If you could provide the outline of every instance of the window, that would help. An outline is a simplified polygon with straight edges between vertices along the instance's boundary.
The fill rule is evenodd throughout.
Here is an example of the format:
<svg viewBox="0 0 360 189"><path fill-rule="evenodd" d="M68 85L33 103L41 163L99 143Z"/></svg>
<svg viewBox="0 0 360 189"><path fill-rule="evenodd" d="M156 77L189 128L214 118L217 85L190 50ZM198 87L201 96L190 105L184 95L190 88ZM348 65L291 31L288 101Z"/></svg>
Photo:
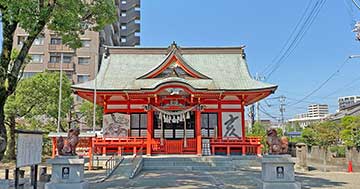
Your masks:
<svg viewBox="0 0 360 189"><path fill-rule="evenodd" d="M66 72L66 76L68 77L71 82L72 80L72 73L70 72Z"/></svg>
<svg viewBox="0 0 360 189"><path fill-rule="evenodd" d="M89 64L90 62L90 58L86 57L79 57L78 60L78 64Z"/></svg>
<svg viewBox="0 0 360 189"><path fill-rule="evenodd" d="M62 39L58 37L51 37L50 44L54 45L58 45L62 44Z"/></svg>
<svg viewBox="0 0 360 189"><path fill-rule="evenodd" d="M83 47L90 47L90 44L91 40L81 40L82 46Z"/></svg>
<svg viewBox="0 0 360 189"><path fill-rule="evenodd" d="M147 135L147 114L143 113L141 114L131 114L130 124L131 132L131 136L140 137L146 137Z"/></svg>
<svg viewBox="0 0 360 189"><path fill-rule="evenodd" d="M122 43L126 43L127 42L126 37L121 37L121 41Z"/></svg>
<svg viewBox="0 0 360 189"><path fill-rule="evenodd" d="M31 77L35 75L36 74L38 73L36 72L23 72L22 79L30 78Z"/></svg>
<svg viewBox="0 0 360 189"><path fill-rule="evenodd" d="M89 80L89 75L78 75L78 81L77 79L78 83L83 83Z"/></svg>
<svg viewBox="0 0 360 189"><path fill-rule="evenodd" d="M18 38L17 43L18 45L22 45L26 39L28 37L24 36L18 36L17 40Z"/></svg>
<svg viewBox="0 0 360 189"><path fill-rule="evenodd" d="M126 30L127 29L127 25L125 24L121 24L121 28L122 30Z"/></svg>
<svg viewBox="0 0 360 189"><path fill-rule="evenodd" d="M40 35L34 40L33 45L43 45L44 43L44 36L42 35Z"/></svg>
<svg viewBox="0 0 360 189"><path fill-rule="evenodd" d="M31 54L30 57L31 55L31 59L30 63L43 63L43 55L41 54Z"/></svg>
<svg viewBox="0 0 360 189"><path fill-rule="evenodd" d="M62 62L65 63L71 63L73 55L74 54L68 53L62 53L64 54L58 53L50 53L50 61L48 62L53 63L61 63L61 58L62 60Z"/></svg>
<svg viewBox="0 0 360 189"><path fill-rule="evenodd" d="M202 137L206 137L210 138L215 136L215 131L217 127L218 123L218 118L217 113L202 113L201 116L201 129Z"/></svg>
<svg viewBox="0 0 360 189"><path fill-rule="evenodd" d="M122 10L121 13L121 17L126 17L126 15L127 15L125 10Z"/></svg>
<svg viewBox="0 0 360 189"><path fill-rule="evenodd" d="M128 2L126 0L122 0L121 3L122 4L126 4Z"/></svg>
<svg viewBox="0 0 360 189"><path fill-rule="evenodd" d="M63 56L63 63L71 63L72 59L72 57L73 55L68 53L64 53Z"/></svg>
<svg viewBox="0 0 360 189"><path fill-rule="evenodd" d="M49 63L60 63L61 61L61 54L59 53L50 53L50 59Z"/></svg>

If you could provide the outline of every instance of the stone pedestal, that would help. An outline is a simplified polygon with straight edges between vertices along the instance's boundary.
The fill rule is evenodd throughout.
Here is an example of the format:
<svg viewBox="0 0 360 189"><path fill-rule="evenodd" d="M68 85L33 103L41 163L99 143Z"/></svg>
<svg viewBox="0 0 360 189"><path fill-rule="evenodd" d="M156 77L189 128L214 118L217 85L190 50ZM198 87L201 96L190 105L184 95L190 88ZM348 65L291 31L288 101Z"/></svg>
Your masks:
<svg viewBox="0 0 360 189"><path fill-rule="evenodd" d="M47 160L47 164L48 163L52 165L52 171L51 180L50 182L45 184L45 189L66 189L71 188L84 189L88 189L89 187L88 182L83 179L84 171L84 166L85 160L81 159L76 156L59 156L55 158Z"/></svg>
<svg viewBox="0 0 360 189"><path fill-rule="evenodd" d="M296 169L299 170L304 171L308 171L307 160L307 147L305 143L300 143L296 144L296 152L297 162L295 166Z"/></svg>
<svg viewBox="0 0 360 189"><path fill-rule="evenodd" d="M291 160L291 156L289 155L267 155L263 157L262 162L262 174L261 176L263 184L263 189L298 189L302 188L300 183L295 181L294 169L294 165L295 163Z"/></svg>
<svg viewBox="0 0 360 189"><path fill-rule="evenodd" d="M0 189L8 189L10 186L10 184L9 180L4 180L0 179Z"/></svg>

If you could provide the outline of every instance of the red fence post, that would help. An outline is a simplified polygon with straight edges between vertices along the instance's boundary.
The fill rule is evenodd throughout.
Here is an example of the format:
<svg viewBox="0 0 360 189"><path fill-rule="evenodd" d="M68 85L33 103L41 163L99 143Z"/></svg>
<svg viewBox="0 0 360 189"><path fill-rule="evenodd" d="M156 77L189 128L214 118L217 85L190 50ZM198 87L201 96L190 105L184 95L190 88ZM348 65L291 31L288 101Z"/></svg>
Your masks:
<svg viewBox="0 0 360 189"><path fill-rule="evenodd" d="M147 139L146 143L147 141L146 150L146 155L151 156L151 144L152 138L153 122L153 110L148 110L147 115Z"/></svg>
<svg viewBox="0 0 360 189"><path fill-rule="evenodd" d="M201 113L199 109L196 109L195 114L195 121L196 139L197 151L197 155L201 156L202 154L202 144L201 139L202 141L201 136Z"/></svg>

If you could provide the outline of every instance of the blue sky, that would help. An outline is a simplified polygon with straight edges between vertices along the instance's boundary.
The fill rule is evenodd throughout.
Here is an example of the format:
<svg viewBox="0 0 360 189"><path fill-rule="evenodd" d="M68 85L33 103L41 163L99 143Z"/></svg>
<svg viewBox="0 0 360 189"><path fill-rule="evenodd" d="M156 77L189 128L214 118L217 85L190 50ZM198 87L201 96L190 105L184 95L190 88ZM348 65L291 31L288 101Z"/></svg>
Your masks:
<svg viewBox="0 0 360 189"><path fill-rule="evenodd" d="M233 46L246 45L247 58L250 71L254 76L257 72L261 73L267 65L272 64L272 60L277 56L287 40L310 0L280 0L272 1L250 0L183 0L179 1L171 0L141 0L141 46L167 46L174 40L181 46ZM332 113L337 109L337 96L360 94L360 59L353 59L346 63L342 70L338 73L321 89L303 102L296 105L290 106L296 99L301 99L317 87L333 73L337 70L339 66L349 55L360 54L360 42L355 40L355 35L352 31L354 20L359 19L360 12L355 6L351 4L351 0L328 0L312 25L295 50L267 81L279 85L279 89L272 97L283 95L287 96L286 103L291 104L286 106L285 118L291 118L294 114L305 112L308 103L328 103ZM268 105L263 102L263 107L275 117L279 117L279 102L275 100L267 100ZM268 118L264 114L260 114L262 118Z"/></svg>
<svg viewBox="0 0 360 189"><path fill-rule="evenodd" d="M170 1L166 0L143 0L141 6L141 46L167 46L174 40L181 46L233 46L246 45L247 58L250 71L254 76L256 72L261 73L267 65L272 64L272 60L277 56L284 45L309 2L309 0L299 0L295 1L283 0L270 1L250 0L195 0ZM297 99L301 99L317 87L333 73L334 73L349 55L360 54L360 42L355 40L355 34L351 31L360 12L355 6L351 4L351 0L328 0L315 20L295 50L267 81L279 85L279 89L272 97L283 95L287 96L286 103L291 104ZM286 105L285 118L291 118L294 114L305 112L308 104L313 103L326 103L330 105L330 111L334 112L337 107L337 96L360 94L360 71L360 59L352 59L321 89L303 102L292 106ZM279 117L279 100L267 100L270 107L263 102L263 107L275 117ZM351 84L347 84L355 79L359 78ZM262 119L268 117L261 114Z"/></svg>

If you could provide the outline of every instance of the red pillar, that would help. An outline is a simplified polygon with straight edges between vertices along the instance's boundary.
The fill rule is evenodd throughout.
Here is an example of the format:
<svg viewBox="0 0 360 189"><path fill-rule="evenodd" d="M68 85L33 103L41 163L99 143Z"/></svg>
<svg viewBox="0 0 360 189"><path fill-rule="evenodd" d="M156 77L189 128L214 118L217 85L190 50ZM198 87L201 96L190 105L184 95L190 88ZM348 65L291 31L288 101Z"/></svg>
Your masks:
<svg viewBox="0 0 360 189"><path fill-rule="evenodd" d="M151 154L151 143L152 139L153 123L153 110L148 110L147 115L147 142L146 153L149 157Z"/></svg>
<svg viewBox="0 0 360 189"><path fill-rule="evenodd" d="M222 138L222 108L221 101L219 101L218 104L218 111L219 109L218 114L218 136L215 137L220 138Z"/></svg>
<svg viewBox="0 0 360 189"><path fill-rule="evenodd" d="M242 100L241 107L241 117L242 133L242 141L245 142L246 140L246 135L245 131L246 133L245 126L245 105L244 107L245 102L246 101ZM246 146L243 146L242 149L242 155L245 156L246 154Z"/></svg>
<svg viewBox="0 0 360 189"><path fill-rule="evenodd" d="M197 151L197 155L201 156L202 154L202 146L201 129L201 114L200 110L197 109L195 112L195 123L196 141Z"/></svg>

